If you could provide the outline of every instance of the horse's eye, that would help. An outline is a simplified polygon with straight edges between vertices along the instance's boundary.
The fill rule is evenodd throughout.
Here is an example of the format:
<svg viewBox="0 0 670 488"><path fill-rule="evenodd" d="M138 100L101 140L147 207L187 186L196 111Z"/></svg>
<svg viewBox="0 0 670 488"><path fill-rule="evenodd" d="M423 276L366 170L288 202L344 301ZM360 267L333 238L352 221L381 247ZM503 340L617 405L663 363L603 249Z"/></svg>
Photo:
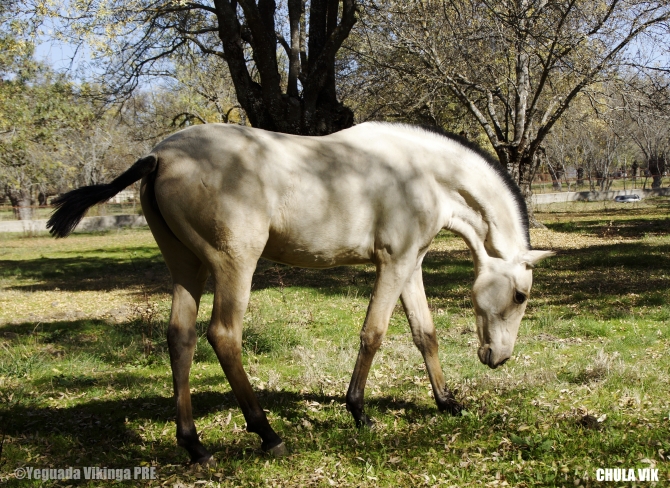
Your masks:
<svg viewBox="0 0 670 488"><path fill-rule="evenodd" d="M521 304L525 302L527 298L527 296L523 293L519 291L516 291L514 296L514 300L517 304Z"/></svg>

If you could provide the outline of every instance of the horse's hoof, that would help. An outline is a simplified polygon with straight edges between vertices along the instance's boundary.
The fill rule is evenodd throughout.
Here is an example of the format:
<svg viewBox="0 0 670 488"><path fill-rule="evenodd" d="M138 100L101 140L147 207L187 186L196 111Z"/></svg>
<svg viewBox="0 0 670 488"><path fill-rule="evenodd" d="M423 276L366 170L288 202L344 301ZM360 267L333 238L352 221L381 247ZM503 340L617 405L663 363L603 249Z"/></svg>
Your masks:
<svg viewBox="0 0 670 488"><path fill-rule="evenodd" d="M217 462L215 457L213 455L208 458L203 465L208 467L212 467L216 466Z"/></svg>
<svg viewBox="0 0 670 488"><path fill-rule="evenodd" d="M375 422L369 417L365 414L363 413L360 418L356 419L355 418L356 427L359 429L370 429L374 428L375 424Z"/></svg>
<svg viewBox="0 0 670 488"><path fill-rule="evenodd" d="M196 460L193 460L192 463L194 465L198 465L206 467L212 467L216 465L216 460L213 455L209 454L207 455L202 457Z"/></svg>
<svg viewBox="0 0 670 488"><path fill-rule="evenodd" d="M288 450L283 441L281 443L271 448L267 449L267 451L266 452L273 456L278 458L280 457L284 457L288 455Z"/></svg>
<svg viewBox="0 0 670 488"><path fill-rule="evenodd" d="M464 409L463 405L454 400L448 400L448 401L438 406L438 407L441 412L445 412L453 416L459 415Z"/></svg>

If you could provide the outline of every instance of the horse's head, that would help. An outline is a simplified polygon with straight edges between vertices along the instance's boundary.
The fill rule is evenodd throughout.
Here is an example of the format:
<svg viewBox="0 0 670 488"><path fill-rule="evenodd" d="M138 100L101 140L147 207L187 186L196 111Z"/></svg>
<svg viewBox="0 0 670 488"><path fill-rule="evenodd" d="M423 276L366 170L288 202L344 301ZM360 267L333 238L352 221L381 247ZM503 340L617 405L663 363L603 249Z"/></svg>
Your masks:
<svg viewBox="0 0 670 488"><path fill-rule="evenodd" d="M525 311L532 283L532 268L539 261L554 254L550 251L531 250L523 253L511 261L495 258L488 259L479 266L472 292L472 298L476 315L476 321L479 344L478 356L482 363L492 368L496 368L508 360L512 354L520 323Z"/></svg>

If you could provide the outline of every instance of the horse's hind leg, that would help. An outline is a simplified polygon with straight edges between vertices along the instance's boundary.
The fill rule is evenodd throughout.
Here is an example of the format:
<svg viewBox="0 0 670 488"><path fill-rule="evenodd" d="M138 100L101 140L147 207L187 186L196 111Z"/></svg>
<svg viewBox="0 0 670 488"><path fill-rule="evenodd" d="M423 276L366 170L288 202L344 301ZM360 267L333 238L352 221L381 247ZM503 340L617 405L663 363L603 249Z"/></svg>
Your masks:
<svg viewBox="0 0 670 488"><path fill-rule="evenodd" d="M409 322L414 342L424 359L436 402L440 411L447 411L453 414L457 414L462 410L462 406L456 401L453 395L446 387L445 380L438 356L438 343L435 328L428 305L423 284L421 268L421 262L419 262L411 277L406 284L401 295L401 300Z"/></svg>
<svg viewBox="0 0 670 488"><path fill-rule="evenodd" d="M187 258L196 258L183 252L178 272L172 271L176 265L171 266L174 282L172 307L167 337L173 376L173 384L177 409L177 442L189 452L192 462L201 464L210 461L211 455L200 442L193 419L189 381L189 375L197 339L195 327L199 303L207 275L206 267Z"/></svg>
<svg viewBox="0 0 670 488"><path fill-rule="evenodd" d="M197 338L195 325L199 303L208 275L207 267L182 243L172 233L160 214L153 208L152 195L152 188L143 181L142 192L142 206L149 225L171 273L173 284L173 300L167 336L173 379L173 385L177 411L176 423L177 429L177 443L188 451L192 462L204 464L213 458L200 442L192 415L189 375Z"/></svg>
<svg viewBox="0 0 670 488"><path fill-rule="evenodd" d="M211 321L206 337L215 351L247 423L247 431L255 433L261 437L263 450L278 456L286 455L286 449L281 439L271 427L264 412L259 403L243 368L241 355L242 349L242 333L243 317L249 300L252 276L259 256L236 257L222 256L214 271L215 287L214 304Z"/></svg>

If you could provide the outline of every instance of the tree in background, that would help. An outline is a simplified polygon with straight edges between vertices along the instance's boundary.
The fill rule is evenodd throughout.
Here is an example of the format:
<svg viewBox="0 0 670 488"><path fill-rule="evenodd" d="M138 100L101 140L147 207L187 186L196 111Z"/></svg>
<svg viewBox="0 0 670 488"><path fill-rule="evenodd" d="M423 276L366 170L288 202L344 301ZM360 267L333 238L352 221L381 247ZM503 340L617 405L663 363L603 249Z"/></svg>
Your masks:
<svg viewBox="0 0 670 488"><path fill-rule="evenodd" d="M645 47L668 47L664 34L670 9L668 3L614 0L598 1L521 0L495 3L487 0L370 0L366 2L322 0L168 2L104 0L58 4L44 0L26 0L12 9L34 19L60 19L55 37L91 45L98 84L79 85L32 60L15 36L6 37L0 56L2 120L2 185L15 201L106 180L111 168L122 167L178 127L205 122L247 123L268 129L301 134L325 134L352 125L354 108L357 121L381 119L443 126L489 146L515 178L529 202L533 175L542 164L552 168L556 187L571 160L596 187L597 171L605 181L608 168L621 165L621 151L628 151L630 137L650 141L651 113L658 113L654 127L663 128L665 119L648 97L635 106L631 88L651 62L645 56ZM661 175L666 153L659 158L644 156L647 167ZM627 113L627 127L612 134L614 114ZM619 108L611 108L608 90L619 94ZM100 113L112 101L121 101L115 113ZM656 64L659 80L664 79L663 55ZM365 7L355 29L357 5ZM24 135L43 133L39 142ZM148 76L161 80L156 84L147 83Z"/></svg>
<svg viewBox="0 0 670 488"><path fill-rule="evenodd" d="M174 100L175 104L170 125L174 127L181 127L195 123L229 123L246 124L246 114L237 100L233 83L226 65L213 57L194 56L189 62L179 64L176 68L174 76L174 82L170 82L167 90L177 94Z"/></svg>
<svg viewBox="0 0 670 488"><path fill-rule="evenodd" d="M45 64L34 60L32 44L19 39L20 26L4 23L0 40L0 196L9 199L17 219L33 219L35 206L47 204L47 197L81 186L98 184L123 171L141 154L148 152L152 146L177 127L189 124L196 120L214 122L239 117L229 83L212 81L208 84L197 83L198 79L206 80L205 74L184 68L176 71L172 85L161 86L150 93L137 91L117 110L105 110L104 103L96 102L100 97L96 87L75 82L64 74L57 73Z"/></svg>
<svg viewBox="0 0 670 488"><path fill-rule="evenodd" d="M372 42L369 36L368 22L377 22L377 19L363 16L360 24L346 41L342 53L338 58L341 68L337 71L338 91L343 101L354 110L356 123L372 120L390 121L413 124L421 124L446 127L457 133L463 132L476 138L479 134L477 122L468 115L467 110L453 95L440 84L417 78L414 74L398 69L389 69L389 66L398 65L397 51L390 49L375 51L376 42ZM378 42L383 43L385 37L392 38L392 33L382 29L380 22L379 31L374 34L379 37Z"/></svg>
<svg viewBox="0 0 670 488"><path fill-rule="evenodd" d="M6 34L0 40L1 61L0 68L0 184L5 195L9 198L17 218L32 219L32 207L38 199L44 200L49 193L54 193L57 184L67 173L67 150L72 132L81 131L93 118L88 104L80 100L72 83L65 76L56 74L45 65L32 61L32 46Z"/></svg>
<svg viewBox="0 0 670 488"><path fill-rule="evenodd" d="M609 0L574 1L554 0L523 0L496 2L485 0L378 0L369 3L364 19L369 44L358 52L361 60L377 66L379 73L396 72L400 77L413 80L417 99L432 93L450 92L480 125L501 162L519 184L530 209L531 183L541 160L538 156L547 135L577 97L587 88L615 76L623 65L640 69L650 64L644 53L644 45L658 47L667 45L667 22L670 17L670 5L665 1ZM531 224L541 225L534 218L531 212Z"/></svg>
<svg viewBox="0 0 670 488"><path fill-rule="evenodd" d="M112 95L123 98L133 91L144 76L173 76L175 63L184 65L196 55L208 57L227 64L238 102L252 126L270 130L297 134L320 135L336 131L353 125L353 112L338 101L335 80L335 57L356 21L356 0L288 0L277 3L273 0L205 0L201 2L159 0L155 1L143 0L130 3L120 0L102 0L94 2L68 2L64 4L35 0L25 11L35 19L50 17L62 24L59 34L63 39L76 44L86 43L92 48L102 83Z"/></svg>
<svg viewBox="0 0 670 488"><path fill-rule="evenodd" d="M57 73L44 63L35 61L33 57L34 45L19 36L23 27L19 21L13 20L9 10L0 10L0 197L9 199L17 219L32 219L34 206L47 204L47 197L78 186L101 183L109 178L108 173L118 173L136 159L138 148L131 135L134 131L111 113L102 111L100 105L94 103L94 88L85 84L78 84L64 74Z"/></svg>
<svg viewBox="0 0 670 488"><path fill-rule="evenodd" d="M670 154L670 80L663 76L656 75L634 85L634 89L618 93L622 103L623 115L629 119L628 133L642 153L647 166L648 175L652 177L652 188L660 188L662 184L662 179L668 167L667 161Z"/></svg>
<svg viewBox="0 0 670 488"><path fill-rule="evenodd" d="M589 180L589 191L605 191L611 189L614 179L623 178L625 188L627 178L632 178L633 164L640 154L631 136L631 121L627 108L621 104L621 94L631 92L631 80L638 80L635 75L628 79L620 78L596 85L575 99L566 113L555 125L546 138L544 144L548 161L555 167L562 167L564 171L574 167L578 187L582 185L585 178Z"/></svg>

